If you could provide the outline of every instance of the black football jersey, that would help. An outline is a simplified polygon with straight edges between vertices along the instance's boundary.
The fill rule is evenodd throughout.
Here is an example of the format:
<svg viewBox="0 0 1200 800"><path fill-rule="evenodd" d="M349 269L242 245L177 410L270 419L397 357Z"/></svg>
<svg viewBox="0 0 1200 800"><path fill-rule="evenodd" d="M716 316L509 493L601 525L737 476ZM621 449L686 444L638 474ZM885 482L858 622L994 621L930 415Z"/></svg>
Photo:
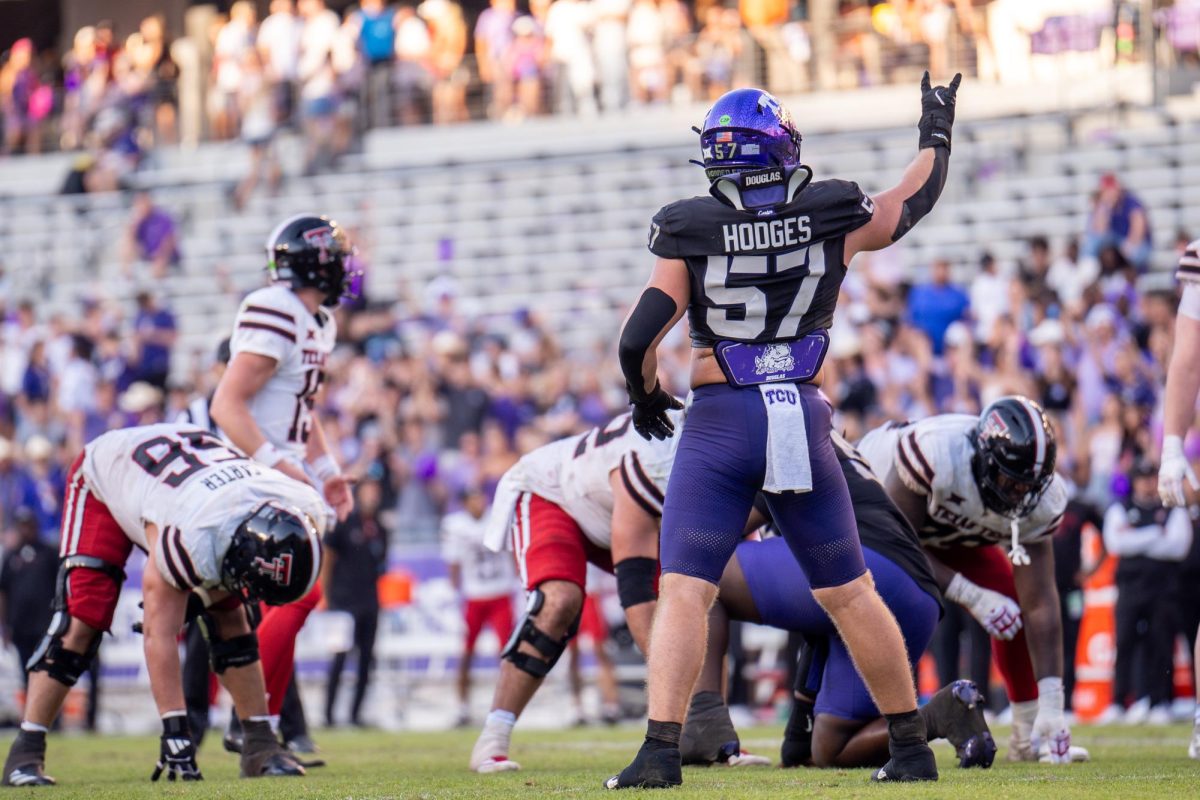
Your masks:
<svg viewBox="0 0 1200 800"><path fill-rule="evenodd" d="M861 545L874 551L896 564L928 594L941 604L942 597L927 556L914 529L902 512L891 499L863 456L842 436L835 432L832 436L835 451L847 483L853 507ZM755 507L770 521L772 515L761 492L755 499Z"/></svg>
<svg viewBox="0 0 1200 800"><path fill-rule="evenodd" d="M875 205L855 183L838 179L811 183L791 202L771 209L742 211L711 196L692 197L663 207L654 217L649 233L648 248L659 257L685 260L691 281L691 299L688 311L693 347L710 347L720 340L755 343L793 340L830 326L845 271L844 244L846 235L870 221Z"/></svg>

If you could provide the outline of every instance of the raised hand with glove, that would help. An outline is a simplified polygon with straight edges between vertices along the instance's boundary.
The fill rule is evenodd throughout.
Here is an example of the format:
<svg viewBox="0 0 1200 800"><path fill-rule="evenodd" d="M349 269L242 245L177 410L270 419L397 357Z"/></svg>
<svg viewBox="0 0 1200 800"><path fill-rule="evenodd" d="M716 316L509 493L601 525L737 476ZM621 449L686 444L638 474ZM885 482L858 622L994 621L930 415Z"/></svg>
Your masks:
<svg viewBox="0 0 1200 800"><path fill-rule="evenodd" d="M991 637L1006 641L1013 639L1019 632L1023 625L1020 606L1015 600L1001 593L982 587L972 582L960 573L956 573L945 592L946 598L964 607Z"/></svg>
<svg viewBox="0 0 1200 800"><path fill-rule="evenodd" d="M947 86L931 86L929 71L925 71L921 82L922 100L922 115L918 125L920 137L919 148L940 147L951 148L951 133L955 118L956 96L962 78L961 74L956 74Z"/></svg>

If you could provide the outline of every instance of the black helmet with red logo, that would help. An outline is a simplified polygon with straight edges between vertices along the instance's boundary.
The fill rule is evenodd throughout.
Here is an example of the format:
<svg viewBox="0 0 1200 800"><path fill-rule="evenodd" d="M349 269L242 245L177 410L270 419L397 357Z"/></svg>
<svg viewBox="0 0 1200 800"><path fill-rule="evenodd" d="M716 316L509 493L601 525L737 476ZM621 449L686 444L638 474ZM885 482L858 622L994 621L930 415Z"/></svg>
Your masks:
<svg viewBox="0 0 1200 800"><path fill-rule="evenodd" d="M990 510L1011 518L1023 517L1032 512L1052 481L1056 459L1056 439L1045 413L1039 404L1023 396L1008 396L993 402L981 414L973 437L975 450L972 462L974 477L984 504Z"/></svg>
<svg viewBox="0 0 1200 800"><path fill-rule="evenodd" d="M272 501L262 504L238 526L222 564L225 587L242 594L252 601L262 601L270 605L283 605L300 599L312 589L320 572L322 554L320 536L311 521L298 511Z"/></svg>
<svg viewBox="0 0 1200 800"><path fill-rule="evenodd" d="M342 296L350 296L350 285L357 273L352 270L353 248L344 229L329 217L312 214L301 214L290 218L279 224L269 237L267 243L268 271L273 281L288 281L294 290L307 287L315 288L323 293L322 304L328 307L336 306Z"/></svg>

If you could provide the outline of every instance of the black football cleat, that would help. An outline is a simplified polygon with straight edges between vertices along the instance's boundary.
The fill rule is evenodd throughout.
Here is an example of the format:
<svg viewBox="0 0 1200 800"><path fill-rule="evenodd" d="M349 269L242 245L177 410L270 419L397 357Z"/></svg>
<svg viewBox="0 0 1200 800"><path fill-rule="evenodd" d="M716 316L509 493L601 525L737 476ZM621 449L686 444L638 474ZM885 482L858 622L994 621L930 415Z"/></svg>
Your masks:
<svg viewBox="0 0 1200 800"><path fill-rule="evenodd" d="M631 788L669 788L682 785L681 756L679 749L671 748L647 749L644 744L632 763L619 774L608 778L604 784L604 788L612 790Z"/></svg>
<svg viewBox="0 0 1200 800"><path fill-rule="evenodd" d="M277 753L267 758L259 768L258 777L297 777L306 775L305 769L295 757L286 753Z"/></svg>
<svg viewBox="0 0 1200 800"><path fill-rule="evenodd" d="M10 787L55 786L56 781L44 773L44 765L46 745L45 733L20 730L12 744L5 763L3 775L0 779L0 786Z"/></svg>
<svg viewBox="0 0 1200 800"><path fill-rule="evenodd" d="M721 695L717 692L699 692L693 696L680 738L679 747L682 765L707 765L728 761L730 756L740 753L740 745L737 732L731 721L728 710Z"/></svg>
<svg viewBox="0 0 1200 800"><path fill-rule="evenodd" d="M982 704L983 698L975 683L969 680L958 680L940 689L921 710L930 739L945 738L956 748L960 768L991 768L998 748L983 716Z"/></svg>
<svg viewBox="0 0 1200 800"><path fill-rule="evenodd" d="M927 743L897 746L890 744L891 757L886 764L873 774L872 780L878 782L895 782L934 781L938 780L938 773L934 755Z"/></svg>

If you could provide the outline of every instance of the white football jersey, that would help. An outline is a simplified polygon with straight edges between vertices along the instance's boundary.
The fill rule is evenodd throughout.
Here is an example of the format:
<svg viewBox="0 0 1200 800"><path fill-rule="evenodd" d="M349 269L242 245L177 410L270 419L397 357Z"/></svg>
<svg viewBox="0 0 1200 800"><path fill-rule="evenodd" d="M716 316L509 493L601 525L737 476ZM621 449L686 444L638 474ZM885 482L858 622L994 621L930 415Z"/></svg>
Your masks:
<svg viewBox="0 0 1200 800"><path fill-rule="evenodd" d="M221 565L235 530L264 501L276 501L310 517L319 532L326 528L326 505L315 489L251 460L209 432L187 424L165 423L117 430L102 435L86 446L82 468L85 490L104 503L129 539L145 551L148 547L144 525L152 522L160 532L152 558L167 582L179 589L212 588L221 585ZM69 523L65 528L67 538L79 536L79 526ZM63 552L73 552L72 541L63 544Z"/></svg>
<svg viewBox="0 0 1200 800"><path fill-rule="evenodd" d="M606 425L576 436L554 442L528 453L506 475L510 487L520 491L531 492L559 505L577 522L590 541L604 549L611 549L611 522L613 503L610 475L616 470L636 501L651 514L661 515L664 496L680 433L665 440L645 440L632 428L630 414L623 414ZM670 411L671 418L677 429L683 424L682 411ZM494 508L493 513L511 517L512 508Z"/></svg>
<svg viewBox="0 0 1200 800"><path fill-rule="evenodd" d="M239 309L230 343L231 357L243 352L266 356L278 362L276 372L250 401L249 410L266 439L282 452L303 462L310 429L313 398L324 380L324 366L336 343L336 320L324 307L312 315L288 285L278 283L255 291L246 297Z"/></svg>
<svg viewBox="0 0 1200 800"><path fill-rule="evenodd" d="M986 508L983 503L971 467L973 448L970 436L977 426L978 417L964 414L943 414L912 423L889 423L868 433L857 446L876 474L886 483L894 473L908 489L927 498L927 520L918 533L923 544L930 546L1008 544L1012 535L1011 519ZM1018 520L1020 543L1027 543L1052 533L1059 525L1067 504L1067 491L1064 481L1056 474L1032 512Z"/></svg>
<svg viewBox="0 0 1200 800"><path fill-rule="evenodd" d="M511 553L491 551L482 544L487 523L487 516L477 519L464 509L448 515L442 521L441 530L443 558L449 563L459 565L461 574L461 589L463 597L468 600L488 599L511 595L520 588L516 575L515 564Z"/></svg>

